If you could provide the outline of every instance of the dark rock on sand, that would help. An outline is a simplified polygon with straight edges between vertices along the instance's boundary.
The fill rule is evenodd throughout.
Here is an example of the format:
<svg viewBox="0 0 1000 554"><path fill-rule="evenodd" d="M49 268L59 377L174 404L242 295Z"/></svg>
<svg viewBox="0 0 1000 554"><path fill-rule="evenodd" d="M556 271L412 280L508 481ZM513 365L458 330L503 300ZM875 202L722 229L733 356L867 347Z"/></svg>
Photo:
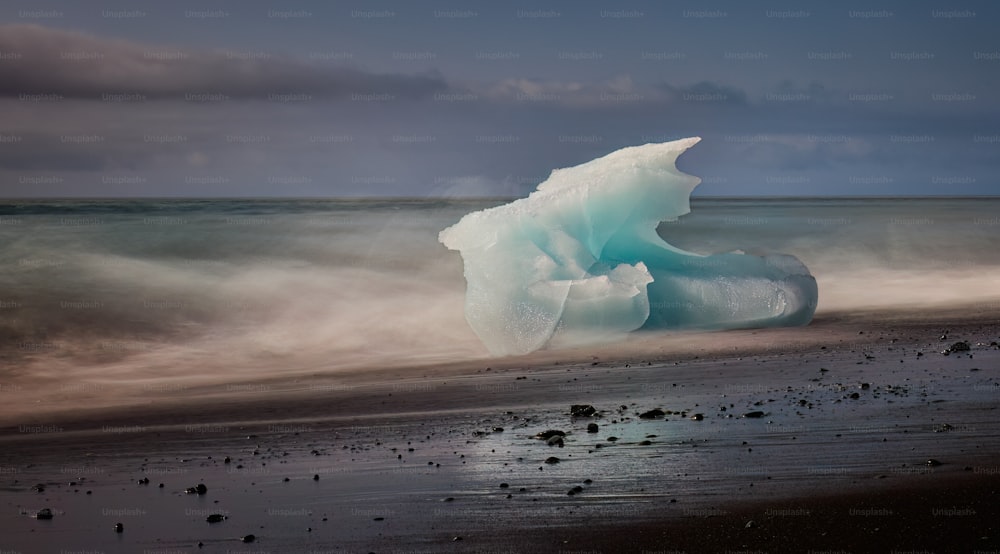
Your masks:
<svg viewBox="0 0 1000 554"><path fill-rule="evenodd" d="M953 352L969 352L971 348L968 342L963 341L959 341L954 343L940 353L947 355Z"/></svg>
<svg viewBox="0 0 1000 554"><path fill-rule="evenodd" d="M207 516L206 521L209 523L215 523L223 521L227 518L223 514L214 513Z"/></svg>
<svg viewBox="0 0 1000 554"><path fill-rule="evenodd" d="M579 486L574 486L573 488L569 490L567 494L571 496L583 492L583 488Z"/></svg>
<svg viewBox="0 0 1000 554"><path fill-rule="evenodd" d="M765 415L763 411L752 411L743 414L742 417L747 418L760 418L764 416Z"/></svg>
<svg viewBox="0 0 1000 554"><path fill-rule="evenodd" d="M587 427L587 432L590 433L597 433L599 430L599 426L595 423L589 423Z"/></svg>
<svg viewBox="0 0 1000 554"><path fill-rule="evenodd" d="M194 494L203 495L207 493L207 486L200 482L197 486L193 487L189 487L184 491L188 494Z"/></svg>
<svg viewBox="0 0 1000 554"><path fill-rule="evenodd" d="M556 464L560 462L560 458L552 456L546 459L545 462L547 464Z"/></svg>
<svg viewBox="0 0 1000 554"><path fill-rule="evenodd" d="M115 524L114 529L116 533L123 533L123 524L119 522Z"/></svg>
<svg viewBox="0 0 1000 554"><path fill-rule="evenodd" d="M255 541L256 539L255 535L251 534L249 534L242 537L241 541L245 543L251 543Z"/></svg>
<svg viewBox="0 0 1000 554"><path fill-rule="evenodd" d="M49 520L53 519L54 515L51 509L45 508L37 512L34 517L40 520Z"/></svg>
<svg viewBox="0 0 1000 554"><path fill-rule="evenodd" d="M925 462L927 466L936 467L942 465L942 462L939 461L935 459L929 459Z"/></svg>
<svg viewBox="0 0 1000 554"><path fill-rule="evenodd" d="M548 446L553 446L564 447L564 441L563 436L555 435L546 440Z"/></svg>
<svg viewBox="0 0 1000 554"><path fill-rule="evenodd" d="M554 436L558 436L562 437L566 435L565 431L557 430L551 430L551 429L539 433L535 435L536 440L537 439L547 440Z"/></svg>
<svg viewBox="0 0 1000 554"><path fill-rule="evenodd" d="M702 421L704 418L703 414L699 413L696 413L690 417L691 420L698 421Z"/></svg>
<svg viewBox="0 0 1000 554"><path fill-rule="evenodd" d="M591 405L571 405L570 414L574 417L591 417L595 415L598 411Z"/></svg>
<svg viewBox="0 0 1000 554"><path fill-rule="evenodd" d="M666 414L664 411L658 408L654 408L643 413L638 416L642 419L652 419L662 417Z"/></svg>

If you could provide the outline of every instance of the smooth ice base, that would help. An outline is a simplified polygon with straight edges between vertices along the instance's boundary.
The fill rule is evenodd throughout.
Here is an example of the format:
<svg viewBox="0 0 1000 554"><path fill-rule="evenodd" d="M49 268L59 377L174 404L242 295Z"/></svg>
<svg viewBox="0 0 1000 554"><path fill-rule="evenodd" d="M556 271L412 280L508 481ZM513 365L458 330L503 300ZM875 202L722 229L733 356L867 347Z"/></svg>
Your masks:
<svg viewBox="0 0 1000 554"><path fill-rule="evenodd" d="M701 179L676 170L676 157L699 141L698 137L626 148L574 167L556 170L527 197L502 206L468 214L438 235L443 245L462 254L467 284L465 313L470 326L494 355L526 354L552 342L567 343L607 340L640 328L693 328L710 329L805 325L812 319L818 296L816 281L799 259L788 255L758 256L736 253L703 256L672 247L655 232L659 223L676 219L690 211L689 196Z"/></svg>

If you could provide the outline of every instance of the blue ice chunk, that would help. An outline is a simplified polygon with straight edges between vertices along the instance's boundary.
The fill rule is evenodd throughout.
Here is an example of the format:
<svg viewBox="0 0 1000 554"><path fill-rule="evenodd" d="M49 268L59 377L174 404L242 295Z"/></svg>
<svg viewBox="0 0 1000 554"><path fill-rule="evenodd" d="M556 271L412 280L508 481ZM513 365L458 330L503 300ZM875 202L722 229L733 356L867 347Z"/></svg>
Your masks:
<svg viewBox="0 0 1000 554"><path fill-rule="evenodd" d="M443 245L462 254L467 287L465 314L470 326L494 355L526 354L552 343L565 344L609 340L641 328L710 329L805 325L812 319L818 296L816 281L803 264L791 255L756 256L734 252L705 256L681 250L665 242L655 231L660 221L672 221L690 211L689 197L700 179L676 170L676 158L701 139L696 136L671 142L629 147L574 167L554 170L526 199L468 214L438 235Z"/></svg>

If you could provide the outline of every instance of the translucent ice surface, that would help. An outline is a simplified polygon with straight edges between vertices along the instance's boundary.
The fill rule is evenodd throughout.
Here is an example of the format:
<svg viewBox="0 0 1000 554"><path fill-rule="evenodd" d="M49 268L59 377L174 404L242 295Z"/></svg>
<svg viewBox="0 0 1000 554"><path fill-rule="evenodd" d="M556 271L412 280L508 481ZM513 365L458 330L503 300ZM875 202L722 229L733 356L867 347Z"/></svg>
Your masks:
<svg viewBox="0 0 1000 554"><path fill-rule="evenodd" d="M816 280L796 257L785 255L754 256L737 252L705 256L681 250L665 242L655 231L660 222L674 220L690 211L689 196L701 179L676 170L676 158L701 139L695 138L624 148L572 168L557 169L526 198L470 214L440 233L440 242L462 255L467 286L465 313L470 326L494 355L526 354L554 342L561 344L608 340L640 328L710 329L805 325L812 319L818 296Z"/></svg>

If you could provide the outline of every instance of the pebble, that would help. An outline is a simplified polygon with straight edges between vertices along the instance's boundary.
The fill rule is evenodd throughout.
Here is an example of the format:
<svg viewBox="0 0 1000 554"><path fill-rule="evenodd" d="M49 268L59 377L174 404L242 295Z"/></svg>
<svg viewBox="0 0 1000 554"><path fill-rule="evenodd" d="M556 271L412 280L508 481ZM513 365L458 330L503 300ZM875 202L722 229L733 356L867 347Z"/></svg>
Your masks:
<svg viewBox="0 0 1000 554"><path fill-rule="evenodd" d="M185 489L186 494L193 494L204 495L207 491L207 486L200 482L197 486Z"/></svg>
<svg viewBox="0 0 1000 554"><path fill-rule="evenodd" d="M545 461L546 464L556 464L560 462L560 458L552 456L554 457L548 457Z"/></svg>
<svg viewBox="0 0 1000 554"><path fill-rule="evenodd" d="M251 534L249 534L242 537L241 541L245 543L251 543L255 541L256 539L255 535Z"/></svg>
<svg viewBox="0 0 1000 554"><path fill-rule="evenodd" d="M658 408L654 408L643 413L638 416L642 419L652 419L662 417L666 414L664 411Z"/></svg>
<svg viewBox="0 0 1000 554"><path fill-rule="evenodd" d="M212 513L205 518L208 523L215 523L223 521L226 519L226 516L216 513Z"/></svg>
<svg viewBox="0 0 1000 554"><path fill-rule="evenodd" d="M598 424L594 423L590 423L587 427L587 432L590 433L596 433L600 430Z"/></svg>
<svg viewBox="0 0 1000 554"><path fill-rule="evenodd" d="M123 533L123 524L119 522L115 524L114 529L116 533Z"/></svg>

